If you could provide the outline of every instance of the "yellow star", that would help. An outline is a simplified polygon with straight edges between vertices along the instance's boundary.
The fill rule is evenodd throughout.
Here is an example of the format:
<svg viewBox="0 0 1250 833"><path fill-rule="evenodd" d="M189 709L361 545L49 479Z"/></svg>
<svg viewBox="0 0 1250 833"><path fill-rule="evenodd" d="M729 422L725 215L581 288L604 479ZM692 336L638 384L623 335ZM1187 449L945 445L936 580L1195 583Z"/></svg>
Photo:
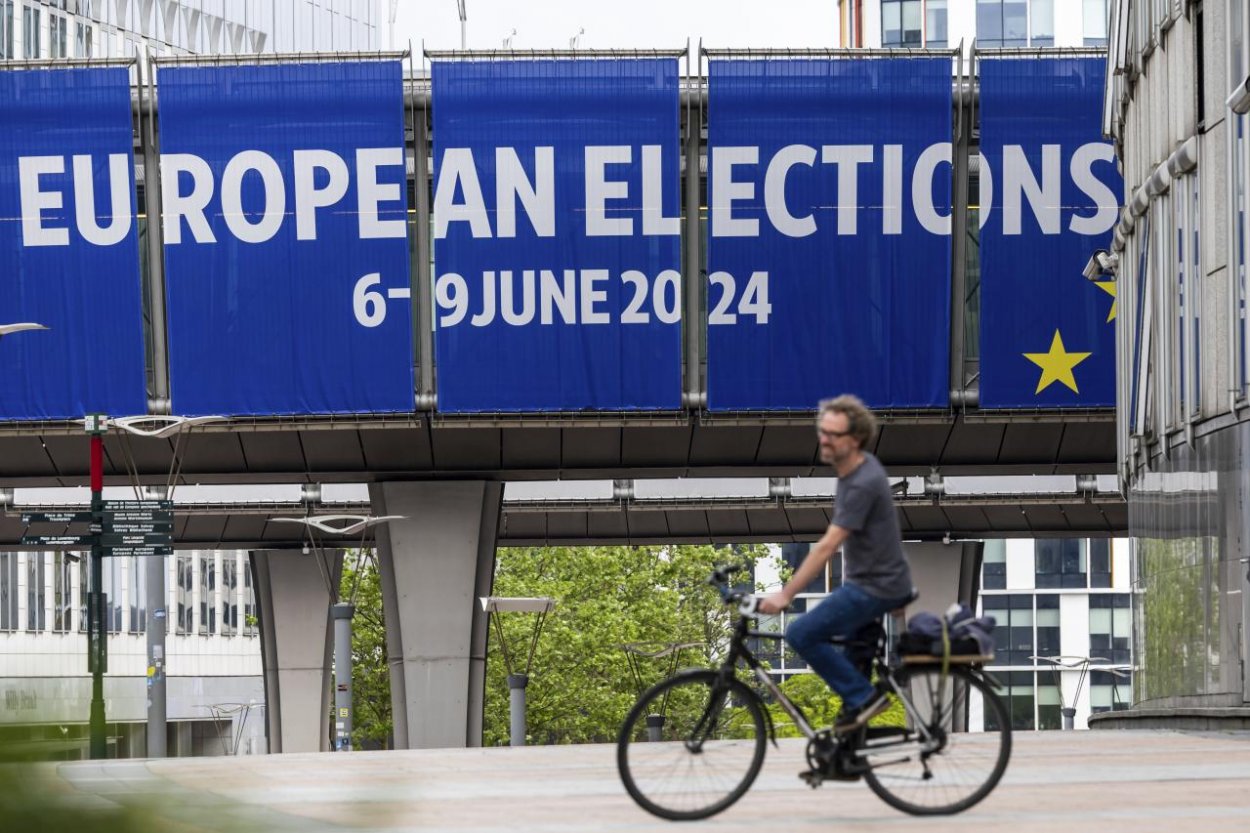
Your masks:
<svg viewBox="0 0 1250 833"><path fill-rule="evenodd" d="M1059 381L1075 393L1079 393L1072 369L1092 354L1088 352L1067 352L1063 343L1058 329L1056 329L1049 352L1045 353L1023 353L1024 357L1043 369L1035 394L1039 394L1052 383Z"/></svg>
<svg viewBox="0 0 1250 833"><path fill-rule="evenodd" d="M1096 281L1095 283L1098 287L1111 296L1113 300L1107 320L1108 323L1115 319L1117 310L1117 303L1116 286L1115 281Z"/></svg>

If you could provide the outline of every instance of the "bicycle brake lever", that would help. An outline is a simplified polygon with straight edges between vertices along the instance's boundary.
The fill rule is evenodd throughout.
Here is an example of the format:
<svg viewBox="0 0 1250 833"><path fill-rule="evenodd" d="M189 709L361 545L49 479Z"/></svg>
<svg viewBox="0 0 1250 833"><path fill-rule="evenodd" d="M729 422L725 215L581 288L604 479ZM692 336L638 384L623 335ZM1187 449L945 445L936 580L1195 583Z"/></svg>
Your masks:
<svg viewBox="0 0 1250 833"><path fill-rule="evenodd" d="M738 608L739 613L744 616L756 616L759 612L759 605L763 597L756 595L746 595L740 600Z"/></svg>

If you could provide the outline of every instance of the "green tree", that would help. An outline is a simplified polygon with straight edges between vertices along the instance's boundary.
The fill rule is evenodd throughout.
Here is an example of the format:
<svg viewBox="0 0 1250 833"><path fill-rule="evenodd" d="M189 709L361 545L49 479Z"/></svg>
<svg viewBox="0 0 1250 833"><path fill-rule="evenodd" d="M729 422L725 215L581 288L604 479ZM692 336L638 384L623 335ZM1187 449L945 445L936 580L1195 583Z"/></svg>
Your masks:
<svg viewBox="0 0 1250 833"><path fill-rule="evenodd" d="M354 719L352 742L355 749L389 749L393 738L393 726L389 669L379 575L376 560L357 551L348 551L344 560L340 596L343 601L352 601L356 608L353 623L352 646L352 674Z"/></svg>
<svg viewBox="0 0 1250 833"><path fill-rule="evenodd" d="M534 744L612 742L621 722L640 692L622 645L641 642L655 643L693 642L699 645L681 652L678 667L708 666L719 661L735 617L705 581L714 565L733 561L750 563L767 553L762 546L729 551L708 546L675 545L650 547L555 547L499 549L493 595L503 597L552 597L555 601L536 647L527 694L528 741ZM505 662L494 627L489 639L483 741L485 745L504 745L509 739L509 705ZM514 674L522 671L535 625L532 614L505 614L499 618L514 664ZM667 660L640 661L644 687L658 681L667 670Z"/></svg>

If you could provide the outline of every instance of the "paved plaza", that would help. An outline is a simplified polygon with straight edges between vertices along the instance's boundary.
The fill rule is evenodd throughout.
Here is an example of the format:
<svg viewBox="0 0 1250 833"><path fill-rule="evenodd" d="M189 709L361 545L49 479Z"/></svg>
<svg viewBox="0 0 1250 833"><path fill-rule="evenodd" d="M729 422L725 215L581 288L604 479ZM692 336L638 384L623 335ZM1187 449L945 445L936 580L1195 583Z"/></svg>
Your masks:
<svg viewBox="0 0 1250 833"><path fill-rule="evenodd" d="M734 808L704 822L672 823L653 818L635 806L622 789L614 764L614 747L608 745L285 755L5 766L0 778L31 802L88 817L75 831L134 828L126 823L97 828L89 819L113 818L120 803L141 828L165 831L222 831L409 830L487 833L491 831L656 831L688 826L711 830L965 831L1133 831L1250 831L1250 733L1096 732L1018 733L1010 766L1000 787L982 804L961 816L929 819L907 817L884 804L862 784L827 784L815 791L799 783L803 742L788 740L771 750L757 784Z"/></svg>

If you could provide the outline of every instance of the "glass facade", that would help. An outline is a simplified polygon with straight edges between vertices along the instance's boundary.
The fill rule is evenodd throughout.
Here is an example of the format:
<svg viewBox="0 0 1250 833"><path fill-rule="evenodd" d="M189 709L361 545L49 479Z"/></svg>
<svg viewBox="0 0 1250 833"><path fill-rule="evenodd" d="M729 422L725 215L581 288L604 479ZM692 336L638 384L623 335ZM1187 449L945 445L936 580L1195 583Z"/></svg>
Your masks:
<svg viewBox="0 0 1250 833"><path fill-rule="evenodd" d="M978 46L987 48L1042 47L1055 46L1055 17L1054 0L977 0L976 13L976 37Z"/></svg>
<svg viewBox="0 0 1250 833"><path fill-rule="evenodd" d="M145 0L0 0L0 59L18 56L15 48L20 41L22 58L132 57L138 50L149 50L156 55L197 54L252 54L311 51L365 52L379 50L379 5L377 0L168 0L164 3Z"/></svg>

